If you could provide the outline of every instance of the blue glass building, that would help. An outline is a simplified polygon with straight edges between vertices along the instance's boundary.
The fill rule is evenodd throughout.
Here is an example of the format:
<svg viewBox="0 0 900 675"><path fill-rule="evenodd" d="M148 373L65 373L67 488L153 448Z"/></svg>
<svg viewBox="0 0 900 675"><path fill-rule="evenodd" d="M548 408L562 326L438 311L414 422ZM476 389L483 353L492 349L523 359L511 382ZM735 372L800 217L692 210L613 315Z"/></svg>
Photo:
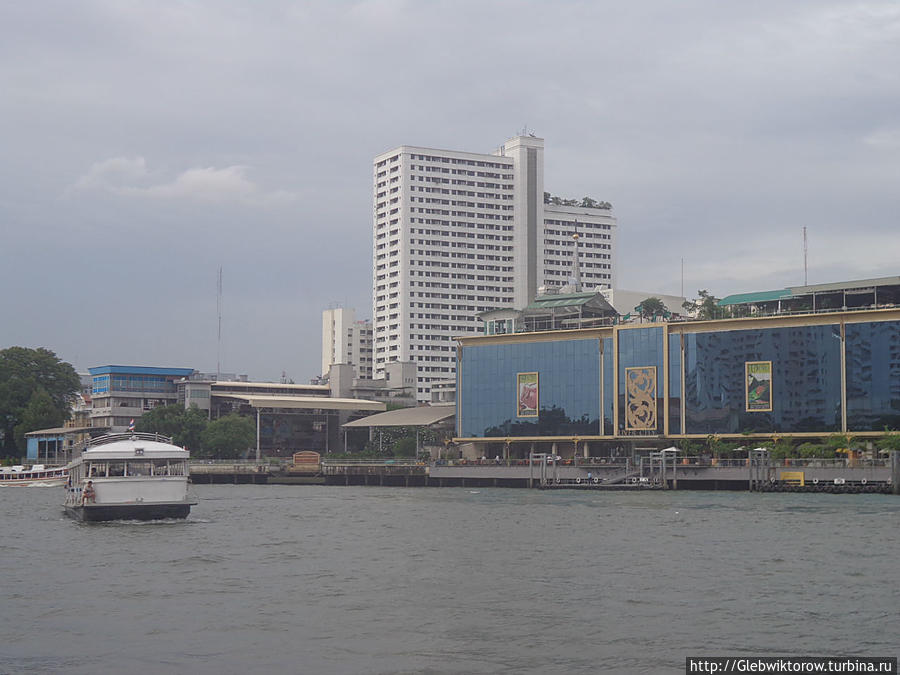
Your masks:
<svg viewBox="0 0 900 675"><path fill-rule="evenodd" d="M465 442L611 441L647 437L670 439L720 437L826 436L835 433L875 436L900 427L900 309L881 309L808 315L628 325L599 328L458 338L457 358L457 440Z"/></svg>
<svg viewBox="0 0 900 675"><path fill-rule="evenodd" d="M130 422L153 408L177 402L177 381L190 375L194 372L192 368L169 368L134 366L108 365L89 368L92 379L92 426L107 428L114 432L122 432L128 429Z"/></svg>

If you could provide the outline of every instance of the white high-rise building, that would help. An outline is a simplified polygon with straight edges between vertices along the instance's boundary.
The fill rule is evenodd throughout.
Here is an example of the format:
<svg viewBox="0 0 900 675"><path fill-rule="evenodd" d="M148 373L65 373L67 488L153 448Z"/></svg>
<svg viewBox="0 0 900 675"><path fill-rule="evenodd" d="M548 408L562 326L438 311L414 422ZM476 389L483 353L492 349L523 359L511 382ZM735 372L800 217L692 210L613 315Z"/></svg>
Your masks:
<svg viewBox="0 0 900 675"><path fill-rule="evenodd" d="M367 320L357 321L355 317L355 310L347 307L323 310L322 351L322 375L327 376L332 364L352 364L357 378L372 379L372 344L373 330L371 322Z"/></svg>
<svg viewBox="0 0 900 675"><path fill-rule="evenodd" d="M578 227L582 285L589 289L614 286L616 221L606 203L557 200L544 193L543 139L517 135L491 155L403 146L377 156L374 161L373 320L373 377L383 377L385 364L394 361L415 361L418 372L417 398L422 401L430 400L430 382L455 377L455 337L479 331L478 312L505 306L524 308L535 298L539 286L562 286L573 276L574 232Z"/></svg>

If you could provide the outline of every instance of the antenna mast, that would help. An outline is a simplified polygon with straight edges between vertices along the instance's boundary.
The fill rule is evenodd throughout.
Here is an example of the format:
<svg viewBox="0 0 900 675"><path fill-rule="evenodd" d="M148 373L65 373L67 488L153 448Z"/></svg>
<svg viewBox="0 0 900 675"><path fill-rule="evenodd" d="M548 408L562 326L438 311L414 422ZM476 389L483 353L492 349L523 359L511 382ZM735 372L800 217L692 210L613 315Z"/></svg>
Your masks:
<svg viewBox="0 0 900 675"><path fill-rule="evenodd" d="M803 240L803 254L804 276L804 285L808 285L808 279L807 256L808 252L807 237L807 227L803 226L802 230Z"/></svg>
<svg viewBox="0 0 900 675"><path fill-rule="evenodd" d="M580 235L578 231L578 222L576 218L575 223L575 227L573 237L575 250L574 265L574 284L576 293L582 293L582 285L580 264L579 251L579 243Z"/></svg>
<svg viewBox="0 0 900 675"><path fill-rule="evenodd" d="M217 316L218 320L217 331L217 381L220 377L221 371L221 365L220 361L221 353L221 336L222 314L222 292L223 288L222 281L222 267L220 266L218 270L217 283Z"/></svg>

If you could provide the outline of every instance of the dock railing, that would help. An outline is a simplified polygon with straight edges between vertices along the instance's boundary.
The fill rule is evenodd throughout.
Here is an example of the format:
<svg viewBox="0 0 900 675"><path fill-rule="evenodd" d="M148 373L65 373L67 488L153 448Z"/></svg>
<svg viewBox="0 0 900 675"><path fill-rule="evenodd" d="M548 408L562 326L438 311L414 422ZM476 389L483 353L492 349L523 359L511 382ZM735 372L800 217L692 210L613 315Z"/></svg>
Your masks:
<svg viewBox="0 0 900 675"><path fill-rule="evenodd" d="M417 460L413 458L399 458L395 459L389 458L385 459L379 458L360 458L338 459L328 459L323 457L321 462L322 466L339 466L344 465L367 466L426 466L428 463L422 460Z"/></svg>
<svg viewBox="0 0 900 675"><path fill-rule="evenodd" d="M857 459L839 458L786 458L781 460L773 460L773 464L777 466L790 467L831 468L853 468L886 467L890 466L890 458L861 458Z"/></svg>
<svg viewBox="0 0 900 675"><path fill-rule="evenodd" d="M173 438L157 433L135 432L125 432L123 433L112 433L92 438L87 439L76 446L76 451L87 449L110 443L131 440L137 440L150 441L171 444Z"/></svg>

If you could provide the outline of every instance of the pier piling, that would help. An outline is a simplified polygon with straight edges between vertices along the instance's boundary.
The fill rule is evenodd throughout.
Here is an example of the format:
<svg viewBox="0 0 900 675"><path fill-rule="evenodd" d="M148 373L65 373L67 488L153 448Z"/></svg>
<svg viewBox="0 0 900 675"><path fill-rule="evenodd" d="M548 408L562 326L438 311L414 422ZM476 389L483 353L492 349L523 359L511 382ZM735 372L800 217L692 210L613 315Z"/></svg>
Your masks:
<svg viewBox="0 0 900 675"><path fill-rule="evenodd" d="M900 495L900 451L895 450L890 452L891 464L892 492L893 495Z"/></svg>

